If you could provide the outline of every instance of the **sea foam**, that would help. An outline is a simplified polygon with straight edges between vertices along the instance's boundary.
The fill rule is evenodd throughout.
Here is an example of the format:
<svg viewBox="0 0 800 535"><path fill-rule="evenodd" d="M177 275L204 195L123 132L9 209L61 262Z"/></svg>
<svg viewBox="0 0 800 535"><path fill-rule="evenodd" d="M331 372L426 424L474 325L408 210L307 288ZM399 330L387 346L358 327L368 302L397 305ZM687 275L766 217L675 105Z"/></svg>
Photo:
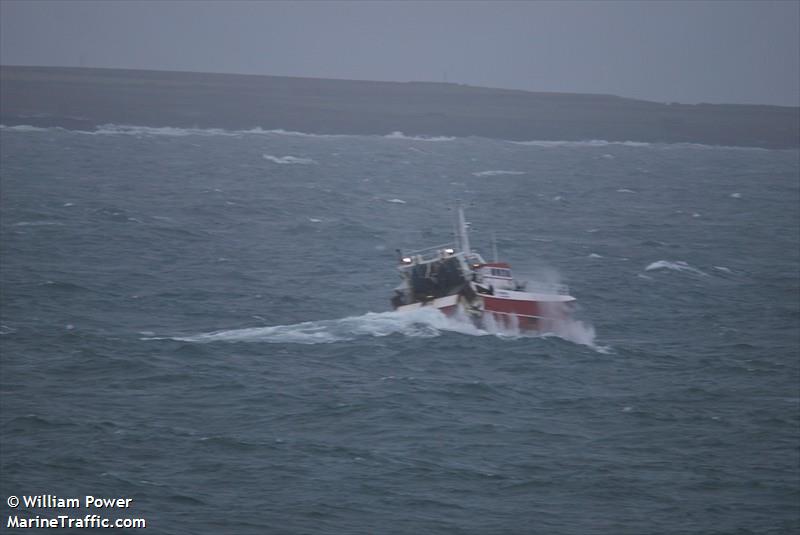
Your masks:
<svg viewBox="0 0 800 535"><path fill-rule="evenodd" d="M296 136L312 138L342 138L381 137L388 139L434 142L454 141L468 137L436 136L409 136L397 130L387 135L371 134L333 134L311 133L279 129L267 129L256 127L248 129L230 130L211 128L154 127L149 126L106 124L101 125L95 130L71 130L60 127L38 127L30 125L16 125L10 126L0 124L1 131L29 132L58 131L89 135L168 136L172 137L193 136L242 136L246 135L289 136ZM664 149L683 149L768 151L781 149L769 149L757 147L710 145L695 143L656 143L632 141L587 140L581 141L549 140L516 141L499 139L501 141L524 146L532 146L546 148L569 147L603 147L615 145L630 147L646 147ZM795 152L797 149L782 149Z"/></svg>
<svg viewBox="0 0 800 535"><path fill-rule="evenodd" d="M526 173L522 171L491 170L487 170L489 171L473 172L472 175L478 177L484 177L506 175L521 175Z"/></svg>
<svg viewBox="0 0 800 535"><path fill-rule="evenodd" d="M779 149L768 149L760 147L736 146L712 145L686 142L668 143L660 142L656 143L652 142L626 141L590 140L573 141L559 140L533 140L529 141L508 141L516 145L531 146L545 148L554 148L565 147L570 148L620 146L629 147L638 147L660 149L686 149L709 150L735 150L758 151L781 150Z"/></svg>
<svg viewBox="0 0 800 535"><path fill-rule="evenodd" d="M691 273L703 276L708 276L706 273L690 265L684 261L674 261L661 260L654 262L645 267L645 271L666 270Z"/></svg>
<svg viewBox="0 0 800 535"><path fill-rule="evenodd" d="M415 338L434 338L450 332L470 336L492 336L517 339L525 338L558 337L577 344L585 345L604 353L606 348L594 345L595 332L591 326L571 319L553 321L547 333L525 333L512 326L496 324L489 318L481 328L476 326L462 314L447 316L435 308L424 307L410 311L393 311L373 313L330 320L311 321L293 324L217 331L190 336L168 337L173 340L196 343L237 342L313 344L323 344L349 341L366 337L380 337L399 335ZM159 340L165 338L149 337L145 340Z"/></svg>
<svg viewBox="0 0 800 535"><path fill-rule="evenodd" d="M308 158L304 158L292 156L287 156L279 157L267 154L263 154L263 158L274 163L279 164L316 164L317 162L312 159Z"/></svg>
<svg viewBox="0 0 800 535"><path fill-rule="evenodd" d="M194 336L173 338L181 341L207 343L212 342L254 342L310 344L329 343L353 340L360 337L380 337L398 334L413 337L437 337L444 331L475 335L489 335L489 332L479 330L470 323L465 323L449 318L434 308L421 308L410 312L397 312L367 313L363 315L331 320L310 321L294 324L218 331Z"/></svg>
<svg viewBox="0 0 800 535"><path fill-rule="evenodd" d="M510 142L518 145L542 147L544 148L567 147L604 147L614 145L618 145L632 147L649 147L654 145L648 142L622 141L591 140L575 141L568 141L532 140L530 141L512 141Z"/></svg>
<svg viewBox="0 0 800 535"><path fill-rule="evenodd" d="M12 126L0 125L0 130L5 130L19 132L44 132L49 130L49 128L38 127L29 125L18 125ZM64 129L58 128L62 131Z"/></svg>
<svg viewBox="0 0 800 535"><path fill-rule="evenodd" d="M385 138L390 139L410 140L415 141L432 141L436 142L447 141L452 141L458 139L454 137L442 136L408 136L399 131L395 131L391 133L384 136Z"/></svg>

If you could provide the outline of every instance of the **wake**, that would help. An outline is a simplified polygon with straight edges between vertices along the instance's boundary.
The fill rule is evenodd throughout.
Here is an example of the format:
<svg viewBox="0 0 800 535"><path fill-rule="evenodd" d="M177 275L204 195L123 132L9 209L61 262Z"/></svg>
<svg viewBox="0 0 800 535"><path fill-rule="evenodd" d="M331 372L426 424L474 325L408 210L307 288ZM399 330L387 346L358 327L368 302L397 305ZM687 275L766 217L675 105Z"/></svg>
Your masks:
<svg viewBox="0 0 800 535"><path fill-rule="evenodd" d="M448 333L482 337L487 336L508 339L556 337L581 345L585 345L601 352L605 349L594 344L595 333L593 328L581 322L569 319L557 321L548 333L526 333L512 327L501 326L489 321L480 328L462 316L447 317L435 308L422 308L408 312L396 311L373 313L330 320L311 321L294 324L217 331L182 337L169 337L174 340L197 343L230 342L290 343L299 344L321 344L352 341L362 338L398 335L414 338L433 338Z"/></svg>

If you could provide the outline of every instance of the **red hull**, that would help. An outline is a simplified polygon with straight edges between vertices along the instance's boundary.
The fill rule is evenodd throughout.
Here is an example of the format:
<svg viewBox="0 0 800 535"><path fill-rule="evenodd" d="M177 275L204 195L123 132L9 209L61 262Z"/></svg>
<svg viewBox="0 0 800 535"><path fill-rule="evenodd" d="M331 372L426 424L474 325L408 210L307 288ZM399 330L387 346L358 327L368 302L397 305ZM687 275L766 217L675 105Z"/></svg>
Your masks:
<svg viewBox="0 0 800 535"><path fill-rule="evenodd" d="M491 314L492 317L496 324L508 329L518 328L521 330L538 330L541 326L540 317L542 316L538 302L532 301L523 301L497 298L489 296L484 296L484 314Z"/></svg>
<svg viewBox="0 0 800 535"><path fill-rule="evenodd" d="M545 314L542 310L542 303L534 301L528 301L504 299L487 296L483 296L484 306L482 322L491 322L501 328L511 330L535 331L546 330L553 321L567 316L567 312L562 303L549 303ZM443 313L449 316L455 315L458 310L458 306L447 306L439 308Z"/></svg>

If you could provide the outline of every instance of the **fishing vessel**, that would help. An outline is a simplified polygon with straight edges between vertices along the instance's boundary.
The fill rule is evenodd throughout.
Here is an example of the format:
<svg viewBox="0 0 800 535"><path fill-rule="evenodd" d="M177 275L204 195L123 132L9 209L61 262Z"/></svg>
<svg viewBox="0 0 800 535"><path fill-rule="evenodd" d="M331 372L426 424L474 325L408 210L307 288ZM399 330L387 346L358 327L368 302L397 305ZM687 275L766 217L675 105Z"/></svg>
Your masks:
<svg viewBox="0 0 800 535"><path fill-rule="evenodd" d="M458 206L455 242L404 253L398 249L398 269L402 283L395 288L391 303L396 311L409 311L424 307L433 307L450 316L462 315L482 327L498 326L504 328L545 332L570 315L571 303L575 301L565 285L519 280L514 277L509 263L497 261L496 247L493 262L488 262L471 247L463 208Z"/></svg>

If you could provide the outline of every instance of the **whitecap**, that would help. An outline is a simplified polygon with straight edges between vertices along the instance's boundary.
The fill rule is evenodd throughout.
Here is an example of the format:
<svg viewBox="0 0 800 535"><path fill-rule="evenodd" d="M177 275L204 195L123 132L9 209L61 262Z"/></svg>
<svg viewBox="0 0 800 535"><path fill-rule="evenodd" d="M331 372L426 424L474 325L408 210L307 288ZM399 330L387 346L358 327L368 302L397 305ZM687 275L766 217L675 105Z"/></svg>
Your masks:
<svg viewBox="0 0 800 535"><path fill-rule="evenodd" d="M63 226L63 223L59 222L51 221L23 221L12 224L14 226Z"/></svg>
<svg viewBox="0 0 800 535"><path fill-rule="evenodd" d="M402 204L406 204L406 201L403 200L398 198L393 198L392 199L388 199L385 201L389 203Z"/></svg>
<svg viewBox="0 0 800 535"><path fill-rule="evenodd" d="M290 136L296 136L322 138L355 137L351 134L322 134L308 133L278 129L264 129L260 127L240 130L228 130L217 128L203 128L161 127L134 125L121 125L111 123L99 125L95 130L70 130L60 127L37 127L29 125L18 125L12 126L0 125L0 130L7 130L21 132L38 132L54 130L87 135L119 135L142 136L165 136L172 137L195 136L226 136L230 137L247 135Z"/></svg>
<svg viewBox="0 0 800 535"><path fill-rule="evenodd" d="M513 141L510 143L527 146L534 146L546 148L567 147L602 147L614 145L619 145L631 147L651 147L653 144L646 142L624 141L591 140L573 141L562 140L558 141L540 140L532 140L530 141Z"/></svg>
<svg viewBox="0 0 800 535"><path fill-rule="evenodd" d="M81 133L95 135L121 135L144 136L165 136L172 137L195 136L233 136L238 135L237 132L213 128L209 129L193 128L163 127L156 127L127 125L105 124L99 126L95 131L75 131Z"/></svg>
<svg viewBox="0 0 800 535"><path fill-rule="evenodd" d="M618 141L598 140L589 140L572 141L564 140L541 140L519 141L508 141L518 145L546 148L573 147L572 148L618 146L660 149L668 150L673 149L716 150L729 150L764 151L775 150L760 147L713 145L687 142L667 143L662 142L657 143L634 141Z"/></svg>
<svg viewBox="0 0 800 535"><path fill-rule="evenodd" d="M262 154L263 158L274 163L279 164L316 164L317 162L312 159L292 156L287 156L279 157L267 154Z"/></svg>
<svg viewBox="0 0 800 535"><path fill-rule="evenodd" d="M446 136L408 136L397 130L387 135L367 134L347 134L343 133L333 134L311 133L279 129L266 129L259 127L237 130L228 130L216 128L198 128L158 127L131 125L119 125L111 123L98 126L96 130L72 130L57 126L51 127L38 127L30 125L0 125L0 130L22 132L58 131L89 135L175 136L211 136L274 135L308 137L321 139L328 138L382 137L388 139L396 139L416 141L452 141L465 138ZM526 146L533 146L546 148L561 147L601 147L615 145L630 147L649 147L663 149L741 150L756 151L786 150L792 151L797 149L770 149L759 147L713 145L694 143L658 143L626 141L586 140L581 141L547 140L518 141L499 139L501 141Z"/></svg>
<svg viewBox="0 0 800 535"><path fill-rule="evenodd" d="M341 138L356 137L354 134L328 134L310 133L295 131L289 131L282 129L264 129L257 127L252 129L236 131L235 133L240 134L269 135L276 135L298 137L323 138L321 139L330 138Z"/></svg>
<svg viewBox="0 0 800 535"><path fill-rule="evenodd" d="M623 188L615 190L620 193L637 193L633 190L625 188Z"/></svg>
<svg viewBox="0 0 800 535"><path fill-rule="evenodd" d="M733 193L731 193L730 196L732 198L737 198L737 199L742 197L741 193L735 192Z"/></svg>
<svg viewBox="0 0 800 535"><path fill-rule="evenodd" d="M37 127L30 125L16 125L12 126L0 125L0 130L6 130L18 132L43 132L49 130L49 128Z"/></svg>
<svg viewBox="0 0 800 535"><path fill-rule="evenodd" d="M493 170L486 170L488 171L474 172L472 174L473 176L480 177L496 176L505 175L522 175L526 173L522 171Z"/></svg>
<svg viewBox="0 0 800 535"><path fill-rule="evenodd" d="M423 141L432 141L437 142L448 141L452 141L458 138L453 137L443 136L408 136L399 131L395 131L391 133L384 136L387 139L398 139L402 140Z"/></svg>
<svg viewBox="0 0 800 535"><path fill-rule="evenodd" d="M661 260L654 262L645 267L645 271L668 270L693 273L698 275L707 276L706 273L690 265L684 261L674 261Z"/></svg>
<svg viewBox="0 0 800 535"><path fill-rule="evenodd" d="M14 328L9 326L0 324L0 335L6 335L15 333L18 330Z"/></svg>

